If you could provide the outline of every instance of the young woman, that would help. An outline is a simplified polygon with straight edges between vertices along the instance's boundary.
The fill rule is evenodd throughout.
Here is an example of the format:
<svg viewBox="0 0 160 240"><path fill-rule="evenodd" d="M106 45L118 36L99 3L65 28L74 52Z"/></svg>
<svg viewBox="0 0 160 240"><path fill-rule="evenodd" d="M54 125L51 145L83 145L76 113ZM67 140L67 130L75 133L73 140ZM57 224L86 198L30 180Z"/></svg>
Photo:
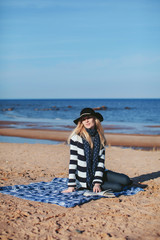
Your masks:
<svg viewBox="0 0 160 240"><path fill-rule="evenodd" d="M77 126L74 130L69 138L70 146L70 156L69 173L68 188L62 192L66 193L75 191L77 189L89 189L96 193L105 190L110 189L116 192L123 190L124 186L130 185L132 181L129 178L129 177L123 174L113 172L105 169L104 163L105 161L105 147L106 141L101 123L103 120L103 116L99 113L90 108L85 108L80 112L80 117L73 121Z"/></svg>

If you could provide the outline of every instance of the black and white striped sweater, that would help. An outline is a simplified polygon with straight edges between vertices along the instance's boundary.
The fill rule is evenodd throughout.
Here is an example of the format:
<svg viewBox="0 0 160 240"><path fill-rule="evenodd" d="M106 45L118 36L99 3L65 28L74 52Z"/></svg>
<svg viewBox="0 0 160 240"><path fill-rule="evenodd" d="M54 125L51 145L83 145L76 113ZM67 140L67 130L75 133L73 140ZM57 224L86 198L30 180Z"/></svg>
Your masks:
<svg viewBox="0 0 160 240"><path fill-rule="evenodd" d="M87 174L87 165L84 151L84 147L82 137L79 137L81 136L75 134L75 135L72 136L70 142L70 157L69 172L69 176L68 187L78 187L87 188L87 182L86 184ZM93 184L98 183L102 184L103 180L104 165L105 157L105 150L103 147L99 152L99 156L97 168L95 174L93 181Z"/></svg>

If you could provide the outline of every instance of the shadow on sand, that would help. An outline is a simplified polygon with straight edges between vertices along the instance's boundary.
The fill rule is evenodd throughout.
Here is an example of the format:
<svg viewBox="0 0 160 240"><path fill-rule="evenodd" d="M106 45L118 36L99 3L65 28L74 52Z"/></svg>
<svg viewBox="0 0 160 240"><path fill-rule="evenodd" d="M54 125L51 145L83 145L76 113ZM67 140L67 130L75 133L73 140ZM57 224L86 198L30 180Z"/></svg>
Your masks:
<svg viewBox="0 0 160 240"><path fill-rule="evenodd" d="M137 186L139 186L143 188L145 188L149 185L144 184L140 184L142 183L149 180L159 178L160 176L160 171L156 171L158 172L154 172L146 174L145 174L132 178L133 184Z"/></svg>

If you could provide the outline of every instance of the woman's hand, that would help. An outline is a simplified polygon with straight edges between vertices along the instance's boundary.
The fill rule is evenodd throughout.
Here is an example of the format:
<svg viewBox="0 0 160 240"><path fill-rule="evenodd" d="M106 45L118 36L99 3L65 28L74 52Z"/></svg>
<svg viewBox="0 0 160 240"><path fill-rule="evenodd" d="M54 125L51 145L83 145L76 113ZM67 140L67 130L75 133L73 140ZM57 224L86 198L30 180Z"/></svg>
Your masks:
<svg viewBox="0 0 160 240"><path fill-rule="evenodd" d="M93 188L93 192L97 192L95 193L101 192L101 189L100 184L96 183Z"/></svg>
<svg viewBox="0 0 160 240"><path fill-rule="evenodd" d="M67 193L74 192L75 191L75 187L69 187L69 188L64 190L64 191L61 192L63 193Z"/></svg>

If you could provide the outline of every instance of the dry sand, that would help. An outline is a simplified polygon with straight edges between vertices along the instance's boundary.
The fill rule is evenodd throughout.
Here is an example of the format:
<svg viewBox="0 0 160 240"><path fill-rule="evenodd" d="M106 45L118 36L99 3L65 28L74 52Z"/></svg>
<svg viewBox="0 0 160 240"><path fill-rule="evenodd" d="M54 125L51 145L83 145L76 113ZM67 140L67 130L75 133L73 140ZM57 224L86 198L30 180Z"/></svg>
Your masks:
<svg viewBox="0 0 160 240"><path fill-rule="evenodd" d="M7 195L1 194L1 210L0 239L17 239L21 240L26 239L66 240L105 239L121 239L138 240L142 239L147 240L160 239L160 173L159 169L160 165L160 151L145 151L141 150L125 149L118 147L106 147L106 168L127 174L137 183L144 187L145 191L132 196L122 196L118 198L97 200L69 209L52 204L40 203L21 199ZM29 144L1 143L0 144L1 186L20 184L27 184L31 182L48 181L55 177L68 177L69 150L69 146L65 144L55 145Z"/></svg>

